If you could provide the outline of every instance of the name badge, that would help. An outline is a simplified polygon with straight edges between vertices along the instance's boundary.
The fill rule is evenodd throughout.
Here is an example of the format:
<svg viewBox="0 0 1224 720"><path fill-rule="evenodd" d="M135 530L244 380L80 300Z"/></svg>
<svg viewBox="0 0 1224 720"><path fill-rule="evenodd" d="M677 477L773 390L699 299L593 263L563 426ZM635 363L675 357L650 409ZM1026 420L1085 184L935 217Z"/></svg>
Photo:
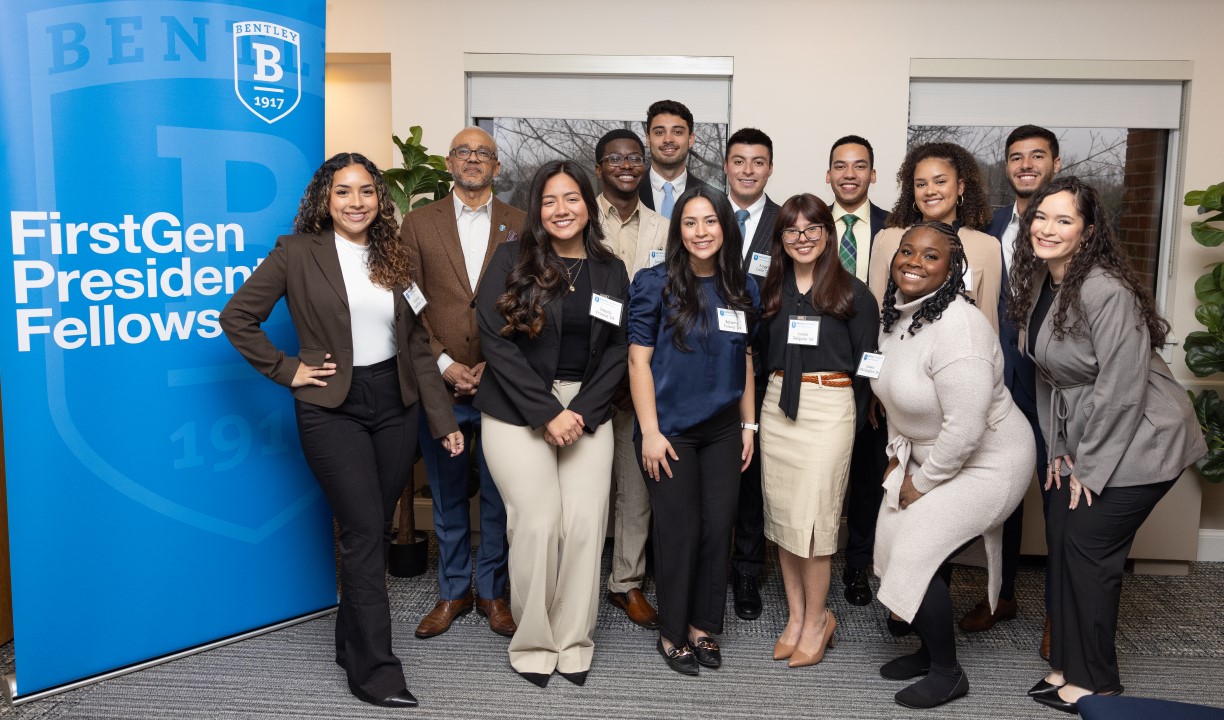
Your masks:
<svg viewBox="0 0 1224 720"><path fill-rule="evenodd" d="M717 308L717 313L719 330L729 332L747 334L747 326L745 312L738 310L732 310L725 308Z"/></svg>
<svg viewBox="0 0 1224 720"><path fill-rule="evenodd" d="M416 283L415 282L403 292L403 295L410 305L414 313L419 316L422 310L427 306L428 302Z"/></svg>
<svg viewBox="0 0 1224 720"><path fill-rule="evenodd" d="M973 292L975 289L973 268L969 266L966 266L963 277L965 287L968 292Z"/></svg>
<svg viewBox="0 0 1224 720"><path fill-rule="evenodd" d="M807 316L790 316L787 344L814 346L818 345L820 322L819 318Z"/></svg>
<svg viewBox="0 0 1224 720"><path fill-rule="evenodd" d="M751 261L749 267L749 273L757 276L764 277L768 274L769 267L771 262L771 256L763 253L753 252L751 256Z"/></svg>
<svg viewBox="0 0 1224 720"><path fill-rule="evenodd" d="M864 352L861 359L859 366L856 372L856 376L877 379L879 378L884 360L884 355L879 353Z"/></svg>
<svg viewBox="0 0 1224 720"><path fill-rule="evenodd" d="M597 319L616 326L620 326L623 307L623 303L605 295L597 294L592 294L590 310L590 315Z"/></svg>
<svg viewBox="0 0 1224 720"><path fill-rule="evenodd" d="M653 267L661 263L665 260L665 250L656 250L652 249L649 253L648 267Z"/></svg>

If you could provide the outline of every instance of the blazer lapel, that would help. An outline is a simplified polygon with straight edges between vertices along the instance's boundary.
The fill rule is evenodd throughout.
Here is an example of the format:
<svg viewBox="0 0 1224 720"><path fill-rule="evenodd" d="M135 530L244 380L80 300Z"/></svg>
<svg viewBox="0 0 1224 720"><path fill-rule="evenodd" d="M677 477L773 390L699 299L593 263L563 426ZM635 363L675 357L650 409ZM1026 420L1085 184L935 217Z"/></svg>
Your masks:
<svg viewBox="0 0 1224 720"><path fill-rule="evenodd" d="M327 281L339 296L347 309L349 307L346 287L343 280L343 275L334 239L330 243L325 235L314 235L313 239L312 254L322 273Z"/></svg>
<svg viewBox="0 0 1224 720"><path fill-rule="evenodd" d="M483 279L487 267L498 246L507 241L510 231L508 214L506 210L507 206L494 196L491 212L490 233L479 277Z"/></svg>
<svg viewBox="0 0 1224 720"><path fill-rule="evenodd" d="M590 269L590 276L593 294L614 295L610 292L611 273L610 268L604 262L588 261L587 265ZM602 333L606 332L606 323L600 320L593 319L591 323L590 343L592 348L599 346ZM624 322L626 313L622 300L622 309L620 321Z"/></svg>
<svg viewBox="0 0 1224 720"><path fill-rule="evenodd" d="M440 202L433 205L437 210L437 214L434 218L435 230L445 253L455 271L461 287L465 288L471 296L475 295L468 276L461 240L458 233L457 222L454 211L454 192L446 197L449 202Z"/></svg>

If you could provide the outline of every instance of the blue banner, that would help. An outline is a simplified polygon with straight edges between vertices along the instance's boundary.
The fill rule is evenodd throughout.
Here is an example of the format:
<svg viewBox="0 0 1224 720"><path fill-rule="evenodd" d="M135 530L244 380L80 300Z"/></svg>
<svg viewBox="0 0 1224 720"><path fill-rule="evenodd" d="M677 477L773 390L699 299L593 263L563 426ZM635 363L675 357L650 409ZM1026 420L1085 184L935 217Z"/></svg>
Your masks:
<svg viewBox="0 0 1224 720"><path fill-rule="evenodd" d="M0 364L19 697L326 608L336 603L332 528L326 503L301 457L289 393L251 370L222 336L217 317L229 296L291 226L299 198L323 152L325 0L270 2L6 1L0 16L0 128L3 140L5 229L0 274ZM287 313L280 307L267 326L275 342L292 351L297 347Z"/></svg>

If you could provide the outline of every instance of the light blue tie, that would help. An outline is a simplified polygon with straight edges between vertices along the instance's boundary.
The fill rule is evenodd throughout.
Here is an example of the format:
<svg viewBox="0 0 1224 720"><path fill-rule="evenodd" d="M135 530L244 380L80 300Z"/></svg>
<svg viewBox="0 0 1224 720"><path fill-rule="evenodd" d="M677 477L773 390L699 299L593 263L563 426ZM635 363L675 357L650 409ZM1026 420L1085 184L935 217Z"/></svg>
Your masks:
<svg viewBox="0 0 1224 720"><path fill-rule="evenodd" d="M750 213L746 210L736 210L734 214L740 231L742 241L747 241L746 232L746 222L750 215Z"/></svg>
<svg viewBox="0 0 1224 720"><path fill-rule="evenodd" d="M663 185L664 196L660 212L663 217L670 219L674 208L675 201L673 184L666 181Z"/></svg>

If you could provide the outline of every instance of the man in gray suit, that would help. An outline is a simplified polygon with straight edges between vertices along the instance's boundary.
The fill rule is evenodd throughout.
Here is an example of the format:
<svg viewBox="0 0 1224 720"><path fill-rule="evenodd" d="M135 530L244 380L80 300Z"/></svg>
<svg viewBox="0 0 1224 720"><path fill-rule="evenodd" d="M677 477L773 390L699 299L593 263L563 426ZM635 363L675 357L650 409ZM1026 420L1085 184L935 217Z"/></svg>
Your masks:
<svg viewBox="0 0 1224 720"><path fill-rule="evenodd" d="M766 187L773 170L773 142L767 134L756 128L742 128L728 137L724 167L728 184L728 193L743 242L741 252L744 272L754 277L758 286L762 286L769 267L773 229L779 206L766 195ZM741 618L751 620L760 616L761 604L758 583L764 568L765 550L763 503L758 450L754 452L750 465L742 474L732 558L732 580L735 613ZM765 378L759 362L757 366L756 398L758 418L764 394Z"/></svg>
<svg viewBox="0 0 1224 720"><path fill-rule="evenodd" d="M613 528L614 550L608 582L608 600L622 609L633 622L647 629L658 628L658 615L641 591L646 569L645 551L651 516L649 495L633 443L634 417L632 402L626 385L613 398L614 411L612 421L615 445L612 472L615 491ZM595 149L595 172L603 190L596 200L606 244L623 261L631 277L641 270L663 261L669 224L667 220L640 202L638 193L645 174L645 148L640 138L632 131L620 129L608 132L598 142Z"/></svg>

